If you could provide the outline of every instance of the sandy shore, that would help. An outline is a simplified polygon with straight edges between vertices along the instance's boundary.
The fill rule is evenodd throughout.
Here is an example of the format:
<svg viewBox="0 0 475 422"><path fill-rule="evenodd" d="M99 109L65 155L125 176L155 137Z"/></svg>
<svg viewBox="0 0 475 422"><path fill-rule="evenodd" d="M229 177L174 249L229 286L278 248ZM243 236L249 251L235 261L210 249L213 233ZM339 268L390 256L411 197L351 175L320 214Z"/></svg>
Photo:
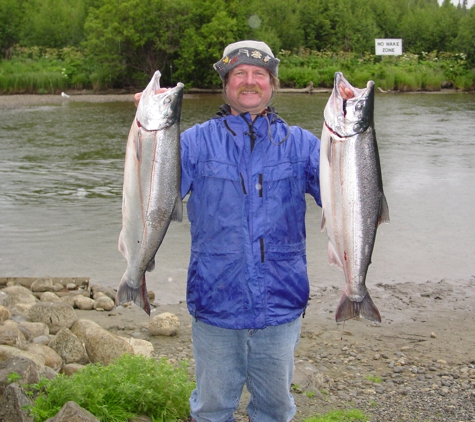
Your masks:
<svg viewBox="0 0 475 422"><path fill-rule="evenodd" d="M115 102L119 101L130 102L134 102L133 93L127 93L123 91L108 93L95 94L90 91L68 91L69 98L62 97L61 95L33 95L29 94L15 95L0 95L0 109L17 108L41 105L60 104L67 101L78 102ZM431 91L421 92L417 91L405 93L420 94L445 94L462 92L458 90L448 89L444 89L439 91ZM284 93L308 94L308 89L297 89L283 88L278 91ZM196 90L190 90L190 96L194 93L200 93L204 92L211 93L220 93L221 90ZM331 93L331 89L323 88L314 88L311 93ZM390 91L383 91L381 90L377 92L394 93Z"/></svg>
<svg viewBox="0 0 475 422"><path fill-rule="evenodd" d="M100 102L115 102L120 101L129 102L133 102L134 100L133 94L99 94L77 93L75 94L70 94L68 98L63 97L60 95L32 95L28 94L16 95L0 95L0 109L21 108L42 105L48 105L61 104L67 102L91 102L95 103Z"/></svg>

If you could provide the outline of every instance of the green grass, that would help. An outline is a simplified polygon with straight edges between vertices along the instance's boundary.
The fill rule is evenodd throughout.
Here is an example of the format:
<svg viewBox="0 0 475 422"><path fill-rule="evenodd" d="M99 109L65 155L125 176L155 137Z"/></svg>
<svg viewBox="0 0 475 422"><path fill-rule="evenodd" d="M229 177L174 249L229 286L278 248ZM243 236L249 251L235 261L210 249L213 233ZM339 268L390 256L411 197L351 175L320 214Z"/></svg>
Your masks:
<svg viewBox="0 0 475 422"><path fill-rule="evenodd" d="M401 56L378 56L368 53L362 55L348 52L313 51L304 49L297 54L282 50L278 55L281 61L279 69L279 76L282 88L306 88L312 81L315 87L328 88L333 87L334 72L341 70L352 85L359 87L365 87L368 80L373 80L377 88L394 91L439 91L444 84L467 91L475 89L475 70L468 67L465 56L460 53L449 53L439 52L415 54L406 53ZM0 60L0 94L36 93L40 94L47 93L52 94L71 89L89 89L100 90L113 85L107 65L102 66L93 66L81 50L73 47L67 47L60 49L49 49L37 47L20 47L16 46L11 60ZM148 76L142 75L146 80ZM136 75L136 80L141 79Z"/></svg>
<svg viewBox="0 0 475 422"><path fill-rule="evenodd" d="M195 384L189 379L186 362L177 367L170 364L164 359L158 361L154 359L141 356L125 355L107 366L97 365L88 365L71 376L59 375L51 380L44 379L38 384L29 386L29 391L33 394L38 393L31 410L36 422L42 422L56 414L66 402L73 401L96 416L102 422L125 422L137 415L147 415L155 422L169 422L183 420L189 415L189 407L188 400Z"/></svg>
<svg viewBox="0 0 475 422"><path fill-rule="evenodd" d="M375 376L371 375L366 376L366 379L374 383L380 383L382 382L382 378L380 377Z"/></svg>
<svg viewBox="0 0 475 422"><path fill-rule="evenodd" d="M304 422L367 422L371 419L366 416L363 412L357 409L352 409L350 410L338 410L332 411L323 415L317 415L313 417L304 420Z"/></svg>

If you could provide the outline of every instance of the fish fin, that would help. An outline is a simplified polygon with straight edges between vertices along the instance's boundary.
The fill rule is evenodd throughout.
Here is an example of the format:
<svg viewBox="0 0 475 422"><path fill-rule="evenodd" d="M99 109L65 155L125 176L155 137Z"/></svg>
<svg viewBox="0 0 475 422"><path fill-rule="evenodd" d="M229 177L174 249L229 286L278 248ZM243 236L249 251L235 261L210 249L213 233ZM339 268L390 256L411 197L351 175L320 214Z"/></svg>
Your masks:
<svg viewBox="0 0 475 422"><path fill-rule="evenodd" d="M181 222L183 218L183 204L182 199L178 196L175 203L171 218L172 218L173 221L176 221Z"/></svg>
<svg viewBox="0 0 475 422"><path fill-rule="evenodd" d="M138 131L138 136L135 137L134 140L135 157L138 162L141 162L142 156L142 142L140 128ZM137 123L139 124L138 120Z"/></svg>
<svg viewBox="0 0 475 422"><path fill-rule="evenodd" d="M385 196L383 193L380 203L380 209L379 216L378 225L382 223L389 223L390 220L389 215L389 209L387 201Z"/></svg>
<svg viewBox="0 0 475 422"><path fill-rule="evenodd" d="M147 266L147 267L146 271L150 272L154 270L155 268L155 258L153 258L149 263Z"/></svg>
<svg viewBox="0 0 475 422"><path fill-rule="evenodd" d="M324 208L322 208L322 212L321 225L321 232L323 232L324 231L326 227L326 223L325 212Z"/></svg>
<svg viewBox="0 0 475 422"><path fill-rule="evenodd" d="M358 317L361 317L374 322L381 322L381 318L380 314L378 310L374 304L368 292L361 302L351 301L344 292L336 311L335 318L336 322L339 322L347 320Z"/></svg>
<svg viewBox="0 0 475 422"><path fill-rule="evenodd" d="M119 285L118 292L117 290L115 301L116 307L124 303L132 301L142 308L149 316L151 312L150 303L146 286L145 279L145 274L142 281L141 287L135 289L131 287L127 284L126 279L123 277Z"/></svg>
<svg viewBox="0 0 475 422"><path fill-rule="evenodd" d="M330 136L328 147L326 152L329 165L331 166L332 158L332 150L333 138L334 137Z"/></svg>
<svg viewBox="0 0 475 422"><path fill-rule="evenodd" d="M343 264L340 259L332 243L328 241L328 261L330 265L335 265L341 269L342 271L343 269Z"/></svg>
<svg viewBox="0 0 475 422"><path fill-rule="evenodd" d="M127 257L128 252L127 251L126 243L124 240L123 232L121 231L119 235L118 248L118 249L122 254L125 257Z"/></svg>

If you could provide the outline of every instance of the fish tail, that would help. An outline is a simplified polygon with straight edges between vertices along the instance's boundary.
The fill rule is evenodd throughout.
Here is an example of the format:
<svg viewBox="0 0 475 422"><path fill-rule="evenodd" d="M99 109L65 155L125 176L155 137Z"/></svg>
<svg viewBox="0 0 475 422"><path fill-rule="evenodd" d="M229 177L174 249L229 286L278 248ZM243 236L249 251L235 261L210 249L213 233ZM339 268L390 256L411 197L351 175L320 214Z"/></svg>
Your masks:
<svg viewBox="0 0 475 422"><path fill-rule="evenodd" d="M128 285L125 277L123 277L119 285L115 300L116 306L118 306L124 303L132 301L142 308L150 316L151 310L150 303L146 286L145 279L145 274L142 280L141 287L134 289Z"/></svg>
<svg viewBox="0 0 475 422"><path fill-rule="evenodd" d="M357 317L362 317L368 320L375 322L381 322L381 318L380 314L378 310L374 304L368 292L361 302L351 301L344 292L338 306L335 317L337 323L339 322L351 319Z"/></svg>

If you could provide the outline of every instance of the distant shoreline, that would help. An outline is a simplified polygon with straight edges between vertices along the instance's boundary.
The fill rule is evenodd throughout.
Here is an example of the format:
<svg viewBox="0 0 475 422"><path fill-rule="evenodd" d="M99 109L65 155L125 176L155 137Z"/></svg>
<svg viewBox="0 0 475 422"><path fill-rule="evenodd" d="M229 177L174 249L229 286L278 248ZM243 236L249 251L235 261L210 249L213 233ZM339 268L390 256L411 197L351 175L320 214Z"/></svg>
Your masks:
<svg viewBox="0 0 475 422"><path fill-rule="evenodd" d="M122 90L114 92L109 91L98 93L91 91L67 91L68 97L63 97L59 94L22 94L0 95L0 109L19 108L37 105L42 105L61 104L69 102L89 102L93 103L106 102L118 102L116 101L130 102L134 102L134 93L126 92ZM377 90L377 93L386 94L451 94L455 93L462 94L475 94L475 91L464 91L452 89L445 89L438 91L387 91ZM287 88L283 88L278 91L279 94L330 94L333 89L327 88L297 89ZM184 95L205 94L221 94L221 89L204 89L192 88Z"/></svg>

